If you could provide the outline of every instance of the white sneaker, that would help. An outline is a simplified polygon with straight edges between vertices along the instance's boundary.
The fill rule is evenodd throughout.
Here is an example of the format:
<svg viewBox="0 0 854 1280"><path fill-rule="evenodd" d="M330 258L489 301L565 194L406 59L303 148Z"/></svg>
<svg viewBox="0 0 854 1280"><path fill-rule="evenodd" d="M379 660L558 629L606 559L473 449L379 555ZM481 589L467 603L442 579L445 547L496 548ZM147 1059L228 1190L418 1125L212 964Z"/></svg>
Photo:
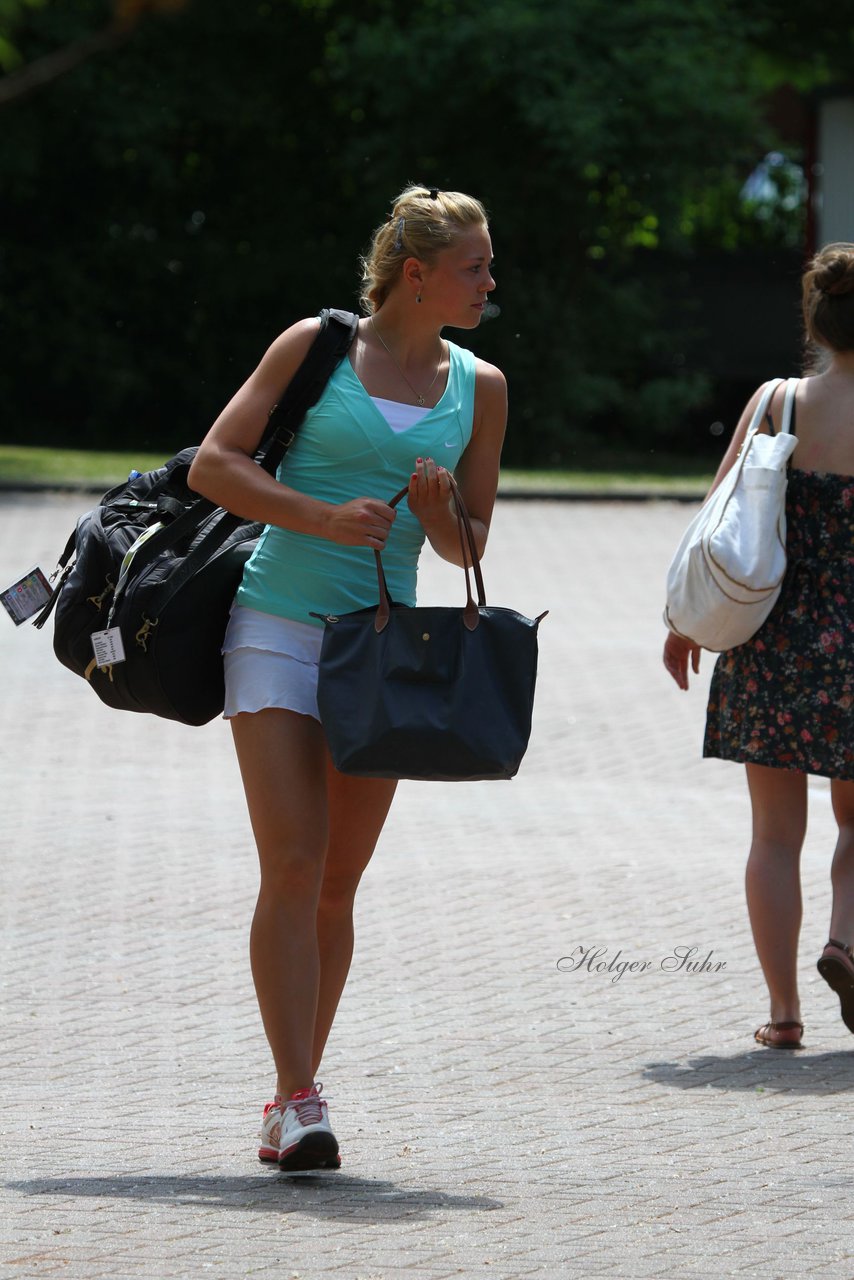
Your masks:
<svg viewBox="0 0 854 1280"><path fill-rule="evenodd" d="M281 1132L283 1098L277 1094L273 1101L266 1103L264 1107L261 1131L261 1144L258 1151L259 1160L272 1163L278 1163L279 1140Z"/></svg>
<svg viewBox="0 0 854 1280"><path fill-rule="evenodd" d="M276 1162L285 1171L325 1168L338 1169L341 1163L337 1143L329 1125L327 1101L319 1097L323 1085L317 1084L294 1093L291 1098L285 1100L279 1095L264 1107L261 1135L262 1142L258 1154L261 1161Z"/></svg>

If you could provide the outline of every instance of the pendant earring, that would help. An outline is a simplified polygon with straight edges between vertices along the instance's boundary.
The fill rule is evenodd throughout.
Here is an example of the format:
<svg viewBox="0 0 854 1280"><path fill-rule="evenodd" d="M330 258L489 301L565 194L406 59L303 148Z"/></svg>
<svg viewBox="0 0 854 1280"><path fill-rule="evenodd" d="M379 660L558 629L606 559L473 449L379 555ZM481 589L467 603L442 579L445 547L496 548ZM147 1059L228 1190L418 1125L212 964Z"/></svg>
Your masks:
<svg viewBox="0 0 854 1280"><path fill-rule="evenodd" d="M419 304L423 301L422 300L420 289L419 291L416 295L415 301Z"/></svg>

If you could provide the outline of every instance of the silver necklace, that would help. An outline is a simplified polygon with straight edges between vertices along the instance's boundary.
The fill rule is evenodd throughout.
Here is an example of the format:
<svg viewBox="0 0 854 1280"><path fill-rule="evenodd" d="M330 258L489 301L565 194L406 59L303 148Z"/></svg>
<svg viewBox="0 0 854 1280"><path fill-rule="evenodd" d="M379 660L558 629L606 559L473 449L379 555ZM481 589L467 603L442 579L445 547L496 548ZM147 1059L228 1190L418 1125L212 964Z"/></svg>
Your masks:
<svg viewBox="0 0 854 1280"><path fill-rule="evenodd" d="M372 315L369 318L372 329L391 359L403 379L415 397L419 407L424 407L426 402L425 397L430 391L437 380L441 369L443 352L441 351L435 374L428 387L423 395L416 390L408 379L376 326Z"/></svg>

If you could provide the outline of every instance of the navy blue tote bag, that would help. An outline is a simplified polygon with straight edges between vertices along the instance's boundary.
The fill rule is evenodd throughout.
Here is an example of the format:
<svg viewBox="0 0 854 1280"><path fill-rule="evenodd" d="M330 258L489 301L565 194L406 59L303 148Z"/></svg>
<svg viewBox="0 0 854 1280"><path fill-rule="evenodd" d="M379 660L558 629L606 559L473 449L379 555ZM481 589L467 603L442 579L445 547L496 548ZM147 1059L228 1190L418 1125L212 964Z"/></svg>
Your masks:
<svg viewBox="0 0 854 1280"><path fill-rule="evenodd" d="M465 571L467 600L463 607L408 607L394 603L389 594L379 552L375 552L380 604L340 616L326 615L319 667L318 706L333 762L339 771L356 776L446 781L509 779L516 775L529 742L538 658L537 628L545 613L532 620L511 609L488 606L473 533L462 499L452 479ZM393 507L407 494L405 488L390 501ZM477 601L472 596L471 575L477 588Z"/></svg>

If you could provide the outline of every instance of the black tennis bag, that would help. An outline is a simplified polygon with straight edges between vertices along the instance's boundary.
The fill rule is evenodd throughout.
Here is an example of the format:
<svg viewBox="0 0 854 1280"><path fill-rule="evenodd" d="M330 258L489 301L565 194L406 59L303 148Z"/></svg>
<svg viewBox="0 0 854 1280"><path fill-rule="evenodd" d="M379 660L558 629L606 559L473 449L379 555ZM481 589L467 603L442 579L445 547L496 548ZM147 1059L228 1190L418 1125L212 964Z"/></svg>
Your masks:
<svg viewBox="0 0 854 1280"><path fill-rule="evenodd" d="M190 490L186 478L197 449L188 447L155 471L144 473L108 491L95 509L81 516L59 561L60 582L51 601L34 622L40 628L55 609L54 650L61 663L86 680L104 703L115 708L153 714L191 725L204 725L224 710L224 685L221 647L233 598L263 526L228 512ZM357 317L348 312L322 311L320 333L272 415L255 460L274 475L307 411L319 398L332 372L346 353L354 336ZM118 629L125 658L113 661L92 640Z"/></svg>

